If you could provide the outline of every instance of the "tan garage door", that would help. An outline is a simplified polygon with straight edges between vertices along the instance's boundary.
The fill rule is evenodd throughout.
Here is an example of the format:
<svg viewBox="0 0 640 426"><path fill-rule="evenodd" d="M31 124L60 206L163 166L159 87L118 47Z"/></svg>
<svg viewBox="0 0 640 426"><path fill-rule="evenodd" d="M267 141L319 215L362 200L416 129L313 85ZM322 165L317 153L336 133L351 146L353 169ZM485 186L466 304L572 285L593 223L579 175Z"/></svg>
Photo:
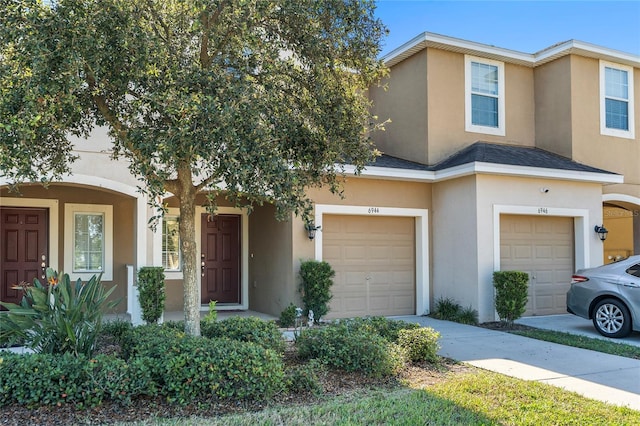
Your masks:
<svg viewBox="0 0 640 426"><path fill-rule="evenodd" d="M529 299L525 316L538 315L545 315L566 313L566 296L574 269L574 243L573 218L561 217L502 215L500 224L501 236L501 270L517 270L529 273Z"/></svg>
<svg viewBox="0 0 640 426"><path fill-rule="evenodd" d="M373 315L406 315L415 313L415 219L411 217L384 217L325 215L323 219L323 258L332 265L336 273L332 289L333 297L330 303L330 312L326 315L326 319Z"/></svg>

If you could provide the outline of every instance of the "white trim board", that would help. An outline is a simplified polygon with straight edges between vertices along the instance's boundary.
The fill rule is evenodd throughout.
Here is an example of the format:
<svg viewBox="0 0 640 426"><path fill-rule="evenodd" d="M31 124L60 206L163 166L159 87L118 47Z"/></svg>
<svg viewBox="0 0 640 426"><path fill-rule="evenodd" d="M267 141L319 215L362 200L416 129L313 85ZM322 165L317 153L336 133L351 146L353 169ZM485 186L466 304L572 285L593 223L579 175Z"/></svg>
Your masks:
<svg viewBox="0 0 640 426"><path fill-rule="evenodd" d="M390 216L415 217L415 247L416 303L415 307L417 315L429 314L430 308L429 258L428 249L429 245L428 226L428 209L401 208L372 206L338 205L315 204L315 226L322 226L324 214L367 216ZM323 241L322 228L315 235L315 260L323 261Z"/></svg>

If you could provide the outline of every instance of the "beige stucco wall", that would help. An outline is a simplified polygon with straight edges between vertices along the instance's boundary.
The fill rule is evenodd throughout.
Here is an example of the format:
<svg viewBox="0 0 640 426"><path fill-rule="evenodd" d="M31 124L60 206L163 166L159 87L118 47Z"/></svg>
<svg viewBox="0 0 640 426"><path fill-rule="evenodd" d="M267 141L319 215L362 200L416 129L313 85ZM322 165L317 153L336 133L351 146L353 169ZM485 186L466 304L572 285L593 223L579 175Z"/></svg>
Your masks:
<svg viewBox="0 0 640 426"><path fill-rule="evenodd" d="M109 282L103 281L108 288L115 285L116 289L110 298L114 300L122 299L114 311L121 313L126 311L127 279L126 264L136 265L135 254L136 249L135 232L135 221L136 203L134 198L100 189L58 184L53 184L46 189L40 185L24 185L20 187L20 199L28 198L43 199L55 199L59 201L58 216L58 228L59 234L58 247L49 247L50 251L57 250L58 256L58 265L49 265L59 271L63 270L64 261L65 209L65 203L113 205L113 280ZM7 188L0 188L0 198L15 198L16 194L8 192Z"/></svg>
<svg viewBox="0 0 640 426"><path fill-rule="evenodd" d="M634 254L634 233L633 226L634 216L639 215L640 211L636 210L629 210L617 207L607 206L603 206L603 225L609 231L604 246L604 254L603 263L609 263L619 258L625 258Z"/></svg>
<svg viewBox="0 0 640 426"><path fill-rule="evenodd" d="M478 254L476 207L476 176L470 176L437 183L433 185L433 203L436 207L431 214L431 222L432 292L431 299L434 303L441 298L450 298L465 307L472 306L477 309L479 298L476 290L478 270L477 258Z"/></svg>
<svg viewBox="0 0 640 426"><path fill-rule="evenodd" d="M386 130L382 132L376 132L372 135L376 143L377 148L389 155L423 163L427 163L427 81L426 66L427 56L425 50L398 64L391 69L389 77L381 82L382 87L372 87L369 92L374 106L373 111L381 122L392 120L385 125Z"/></svg>
<svg viewBox="0 0 640 426"><path fill-rule="evenodd" d="M535 139L535 118L533 72L531 68L505 63L505 88L506 132L505 136L499 136L465 131L465 58L463 54L449 52L437 49L428 49L427 71L429 100L428 107L428 164L436 164L472 143L480 141L529 146L533 146Z"/></svg>
<svg viewBox="0 0 640 426"><path fill-rule="evenodd" d="M571 76L571 59L567 56L535 68L534 73L535 101L535 117L536 147L571 158L572 153L572 113L571 97L572 93Z"/></svg>
<svg viewBox="0 0 640 426"><path fill-rule="evenodd" d="M601 192L599 184L540 179L484 175L477 175L441 182L433 185L433 202L436 207L432 214L432 274L433 300L443 297L450 297L463 306L472 306L478 310L480 322L495 320L494 312L492 276L497 255L495 248L497 225L494 221L494 209L500 205L515 212L519 210L528 214L544 207L550 214L567 215L587 213L583 227L579 232L587 231L602 220ZM602 243L592 231L587 233L586 253L588 266L595 266L601 264L603 250ZM540 187L550 188L548 193L541 193ZM576 250L579 256L582 248Z"/></svg>
<svg viewBox="0 0 640 426"><path fill-rule="evenodd" d="M571 58L572 130L573 160L620 174L624 175L626 184L640 185L640 69L634 69L635 132L635 139L600 135L600 120L599 61L595 59L575 56Z"/></svg>

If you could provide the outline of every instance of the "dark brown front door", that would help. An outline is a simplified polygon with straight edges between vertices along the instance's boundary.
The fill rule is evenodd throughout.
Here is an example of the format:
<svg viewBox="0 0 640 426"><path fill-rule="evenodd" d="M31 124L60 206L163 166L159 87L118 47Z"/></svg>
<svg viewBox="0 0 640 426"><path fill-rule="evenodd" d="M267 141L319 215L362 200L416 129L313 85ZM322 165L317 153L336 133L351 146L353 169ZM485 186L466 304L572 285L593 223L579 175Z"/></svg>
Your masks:
<svg viewBox="0 0 640 426"><path fill-rule="evenodd" d="M240 249L240 215L217 215L213 216L206 214L202 214L202 229L201 242L202 246L201 261L201 304L208 304L211 300L220 303L241 303L240 289L240 266L241 262Z"/></svg>
<svg viewBox="0 0 640 426"><path fill-rule="evenodd" d="M2 207L0 212L0 300L6 302L19 303L23 296L22 291L13 288L22 282L32 283L35 277L43 281L44 269L43 265L48 267L48 210L33 208L10 208Z"/></svg>

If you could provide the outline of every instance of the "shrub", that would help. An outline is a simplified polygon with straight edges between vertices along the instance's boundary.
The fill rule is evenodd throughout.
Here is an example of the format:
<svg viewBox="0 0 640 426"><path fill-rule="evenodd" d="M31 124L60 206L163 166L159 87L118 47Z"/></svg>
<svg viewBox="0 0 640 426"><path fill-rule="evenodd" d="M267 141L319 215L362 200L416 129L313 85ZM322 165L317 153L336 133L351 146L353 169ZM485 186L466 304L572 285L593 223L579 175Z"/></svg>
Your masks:
<svg viewBox="0 0 640 426"><path fill-rule="evenodd" d="M176 345L178 341L185 338L185 334L183 330L163 325L150 324L139 326L134 328L123 337L121 345L122 347L122 357L126 360L136 357L144 357L155 358L162 355L170 353L171 348Z"/></svg>
<svg viewBox="0 0 640 426"><path fill-rule="evenodd" d="M80 355L76 357L70 354L34 354L26 356L21 354L3 353L0 357L0 405L19 404L29 408L44 405L72 404L78 408L98 405L107 400L129 403L134 396L155 394L155 388L145 363L138 360L128 363L116 357L99 356L90 359Z"/></svg>
<svg viewBox="0 0 640 426"><path fill-rule="evenodd" d="M281 327L291 327L295 325L296 315L296 311L297 307L291 302L280 314L279 323Z"/></svg>
<svg viewBox="0 0 640 426"><path fill-rule="evenodd" d="M316 395L321 394L324 390L319 379L319 374L324 374L326 370L326 366L316 359L312 359L308 363L296 366L289 370L286 377L287 389L291 392L297 393L299 392L308 393Z"/></svg>
<svg viewBox="0 0 640 426"><path fill-rule="evenodd" d="M397 373L404 365L404 360L401 353L392 343L375 333L361 329L349 329L344 323L306 330L299 336L296 342L298 354L302 359L311 359L316 358L323 363L347 371L360 371L371 376L378 377L391 375Z"/></svg>
<svg viewBox="0 0 640 426"><path fill-rule="evenodd" d="M108 302L107 299L116 287L106 290L100 281L100 276L94 276L85 284L79 279L72 284L68 274L59 275L50 268L46 268L47 285L43 285L35 278L33 284L24 286L24 296L20 305L0 302L10 313L5 314L0 322L0 340L5 341L21 340L36 352L55 354L70 353L76 355L91 356L95 348L97 338L101 331L103 310L116 306L117 302Z"/></svg>
<svg viewBox="0 0 640 426"><path fill-rule="evenodd" d="M434 311L431 316L437 319L456 322L464 324L476 325L478 324L477 311L470 306L463 309L461 305L450 298L439 298L436 302L434 309Z"/></svg>
<svg viewBox="0 0 640 426"><path fill-rule="evenodd" d="M246 342L253 342L267 349L271 349L280 354L284 353L285 346L285 342L281 332L273 321L265 321L255 317L242 317L234 316L218 322L210 323L201 322L201 332L202 336L210 338L228 338L234 340Z"/></svg>
<svg viewBox="0 0 640 426"><path fill-rule="evenodd" d="M500 319L510 325L525 312L525 308L528 298L527 294L528 284L528 273L517 271L496 271L493 275L493 279L495 290L495 306Z"/></svg>
<svg viewBox="0 0 640 426"><path fill-rule="evenodd" d="M164 305L166 297L164 278L164 267L141 267L138 272L138 276L137 285L139 293L139 300L142 313L142 319L149 324L158 322L164 311Z"/></svg>
<svg viewBox="0 0 640 426"><path fill-rule="evenodd" d="M335 272L327 262L321 261L310 260L301 262L300 272L300 276L302 280L301 287L302 299L307 316L311 309L314 314L314 319L316 323L329 311L328 304L332 297L330 288L333 284L332 278L335 276Z"/></svg>
<svg viewBox="0 0 640 426"><path fill-rule="evenodd" d="M344 325L351 330L363 330L377 334L384 338L390 342L397 342L399 331L403 329L413 329L420 328L420 325L416 323L410 323L405 321L388 319L388 318L380 316L375 316L373 317L357 318L342 320L337 322Z"/></svg>
<svg viewBox="0 0 640 426"><path fill-rule="evenodd" d="M438 341L440 334L432 328L425 327L414 329L404 329L399 331L398 345L404 350L408 359L413 362L425 361L432 362L438 362L437 352L439 348Z"/></svg>
<svg viewBox="0 0 640 426"><path fill-rule="evenodd" d="M209 310L208 312L202 320L206 323L211 323L217 321L217 318L216 301L210 301L209 304Z"/></svg>

